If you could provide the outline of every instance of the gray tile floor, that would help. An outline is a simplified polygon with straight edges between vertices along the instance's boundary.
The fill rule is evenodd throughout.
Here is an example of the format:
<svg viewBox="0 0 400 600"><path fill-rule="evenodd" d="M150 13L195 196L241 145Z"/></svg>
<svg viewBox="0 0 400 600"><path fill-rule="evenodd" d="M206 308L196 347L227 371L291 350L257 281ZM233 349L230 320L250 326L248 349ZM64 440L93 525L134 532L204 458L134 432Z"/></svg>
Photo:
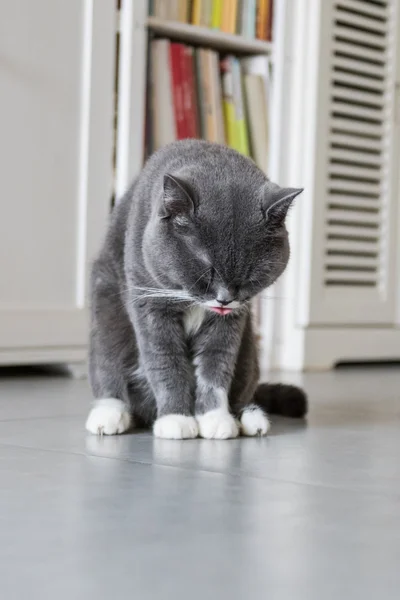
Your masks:
<svg viewBox="0 0 400 600"><path fill-rule="evenodd" d="M383 370L371 369L308 375L303 379L312 407L306 424L276 419L267 439L240 439L232 441L155 441L148 432L103 439L86 436L83 425L90 397L86 382L57 377L0 377L0 598L16 600L29 598L88 599L119 598L193 600L208 598L267 598L273 600L399 599L400 593L400 368Z"/></svg>

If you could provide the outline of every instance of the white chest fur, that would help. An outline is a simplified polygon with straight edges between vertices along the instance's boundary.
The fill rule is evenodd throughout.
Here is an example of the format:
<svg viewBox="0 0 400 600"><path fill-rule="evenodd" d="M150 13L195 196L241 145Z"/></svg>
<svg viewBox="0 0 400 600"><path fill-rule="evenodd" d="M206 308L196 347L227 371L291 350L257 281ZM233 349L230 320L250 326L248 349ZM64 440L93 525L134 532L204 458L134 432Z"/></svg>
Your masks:
<svg viewBox="0 0 400 600"><path fill-rule="evenodd" d="M206 309L201 306L195 306L188 309L187 310L184 315L183 320L184 329L187 336L195 334L199 329L205 317L205 313Z"/></svg>

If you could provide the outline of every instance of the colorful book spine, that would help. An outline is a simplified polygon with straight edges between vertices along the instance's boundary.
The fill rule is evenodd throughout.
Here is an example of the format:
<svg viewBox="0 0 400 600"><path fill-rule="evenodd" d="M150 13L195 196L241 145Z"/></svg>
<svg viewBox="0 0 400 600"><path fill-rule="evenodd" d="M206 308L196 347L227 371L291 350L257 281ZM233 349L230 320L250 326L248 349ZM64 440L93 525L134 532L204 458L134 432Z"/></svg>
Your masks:
<svg viewBox="0 0 400 600"><path fill-rule="evenodd" d="M226 33L230 33L230 22L231 4L231 0L223 0L222 6L221 25L221 30Z"/></svg>
<svg viewBox="0 0 400 600"><path fill-rule="evenodd" d="M198 129L200 137L206 139L206 117L205 104L204 89L202 56L201 49L195 49L194 52L195 74L197 95L198 121Z"/></svg>
<svg viewBox="0 0 400 600"><path fill-rule="evenodd" d="M233 77L231 61L230 57L226 57L221 63L222 92L223 94L223 106L225 130L227 144L233 148L237 147L236 125L235 118L235 109L233 93Z"/></svg>
<svg viewBox="0 0 400 600"><path fill-rule="evenodd" d="M246 0L247 8L247 19L246 23L247 25L246 29L243 34L249 38L252 39L256 37L256 26L257 4L257 0Z"/></svg>
<svg viewBox="0 0 400 600"><path fill-rule="evenodd" d="M211 27L212 13L212 0L202 0L201 15L201 25L205 27Z"/></svg>
<svg viewBox="0 0 400 600"><path fill-rule="evenodd" d="M189 20L189 6L190 8L189 0L179 0L178 5L178 20L181 22L188 22Z"/></svg>
<svg viewBox="0 0 400 600"><path fill-rule="evenodd" d="M215 141L221 144L225 144L225 134L223 110L222 97L222 90L220 72L220 65L219 56L217 52L210 50L208 51L209 61L209 65L211 81L211 91L213 115L215 130Z"/></svg>
<svg viewBox="0 0 400 600"><path fill-rule="evenodd" d="M172 90L177 139L184 139L186 136L183 100L183 78L182 67L183 45L176 43L170 43L170 58L171 72Z"/></svg>
<svg viewBox="0 0 400 600"><path fill-rule="evenodd" d="M155 150L177 139L177 135L174 111L174 105L172 91L171 71L169 41L161 39L151 41L151 48L153 55L151 63L152 68L153 92L152 102L153 138L153 146Z"/></svg>
<svg viewBox="0 0 400 600"><path fill-rule="evenodd" d="M223 0L213 0L212 9L212 13L211 24L212 28L216 29L220 29L221 27L222 15L222 4Z"/></svg>
<svg viewBox="0 0 400 600"><path fill-rule="evenodd" d="M273 34L273 15L274 1L270 0L269 3L268 23L267 28L267 39L272 42Z"/></svg>
<svg viewBox="0 0 400 600"><path fill-rule="evenodd" d="M201 25L202 5L202 0L193 0L192 4L191 19L191 23L198 26Z"/></svg>
<svg viewBox="0 0 400 600"><path fill-rule="evenodd" d="M199 137L198 115L196 81L195 76L194 53L193 48L184 46L181 58L181 62L183 89L183 110L185 126L185 138L194 138Z"/></svg>
<svg viewBox="0 0 400 600"><path fill-rule="evenodd" d="M236 149L243 154L247 156L250 154L248 136L247 125L245 117L243 91L242 77L240 63L237 58L233 58L232 61L233 85L233 93L235 109L236 139Z"/></svg>
<svg viewBox="0 0 400 600"><path fill-rule="evenodd" d="M231 0L231 4L229 16L229 33L233 34L237 32L237 28L238 14L239 3L238 0Z"/></svg>
<svg viewBox="0 0 400 600"><path fill-rule="evenodd" d="M270 5L270 0L258 0L257 3L256 29L257 38L263 40L267 40L268 38L269 19Z"/></svg>
<svg viewBox="0 0 400 600"><path fill-rule="evenodd" d="M161 19L168 20L169 8L169 7L168 3L163 0L154 0L154 7L153 5L154 16L159 18Z"/></svg>

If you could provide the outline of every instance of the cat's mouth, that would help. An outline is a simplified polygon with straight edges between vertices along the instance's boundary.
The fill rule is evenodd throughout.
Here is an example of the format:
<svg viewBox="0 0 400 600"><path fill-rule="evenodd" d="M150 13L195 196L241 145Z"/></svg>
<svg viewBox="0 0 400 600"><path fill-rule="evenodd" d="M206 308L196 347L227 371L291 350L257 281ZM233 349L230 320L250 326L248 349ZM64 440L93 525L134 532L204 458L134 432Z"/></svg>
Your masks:
<svg viewBox="0 0 400 600"><path fill-rule="evenodd" d="M234 310L231 308L222 307L214 306L209 306L208 308L214 312L220 315L224 316L229 314Z"/></svg>

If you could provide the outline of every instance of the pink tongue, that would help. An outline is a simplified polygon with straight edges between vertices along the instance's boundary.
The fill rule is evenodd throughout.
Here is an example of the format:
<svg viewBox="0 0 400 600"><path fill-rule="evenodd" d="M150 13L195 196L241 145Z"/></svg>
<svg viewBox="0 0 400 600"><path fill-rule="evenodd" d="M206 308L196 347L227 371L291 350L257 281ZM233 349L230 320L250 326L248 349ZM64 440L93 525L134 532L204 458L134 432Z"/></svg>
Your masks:
<svg viewBox="0 0 400 600"><path fill-rule="evenodd" d="M210 307L211 309L212 310L218 314L222 315L226 315L231 313L232 311L233 310L229 308L217 307Z"/></svg>

